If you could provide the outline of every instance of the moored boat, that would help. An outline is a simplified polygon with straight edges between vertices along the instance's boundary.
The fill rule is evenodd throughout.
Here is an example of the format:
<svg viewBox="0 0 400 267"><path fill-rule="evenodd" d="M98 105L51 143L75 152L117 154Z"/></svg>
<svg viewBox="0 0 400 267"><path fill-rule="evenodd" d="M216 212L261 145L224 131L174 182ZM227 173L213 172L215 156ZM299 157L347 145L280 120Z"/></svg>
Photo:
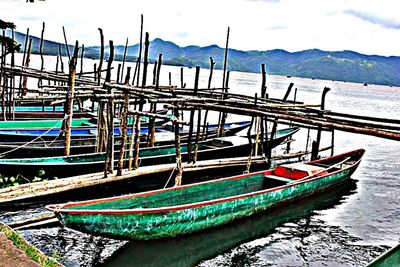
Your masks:
<svg viewBox="0 0 400 267"><path fill-rule="evenodd" d="M40 130L32 129L30 130L0 130L0 153L13 149L17 146L21 147L22 151L25 147L28 149L33 146L38 147L57 147L63 147L64 143L62 134L60 129L47 130L39 129ZM71 146L86 146L90 145L94 148L88 148L87 153L94 152L96 143L97 129L93 128L77 127L79 128L72 128ZM165 145L173 143L174 139L173 134L169 129L159 125L156 129L155 142L161 145ZM239 121L225 124L225 135L230 136L242 131L250 125L250 121ZM207 139L216 137L218 128L216 124L212 124L208 126L207 135L206 134ZM141 127L142 140L145 140L148 132L148 128ZM120 140L120 135L122 131L120 128L115 128L114 131L116 140ZM184 140L188 138L188 132L181 132L180 138ZM132 128L127 129L128 134L132 134ZM15 151L14 155L19 156L18 152ZM83 147L81 153L85 153ZM29 145L25 144L30 141ZM80 151L77 148L77 153Z"/></svg>
<svg viewBox="0 0 400 267"><path fill-rule="evenodd" d="M378 257L376 258L365 267L388 267L399 266L400 262L400 244L397 244L397 245L388 250L384 253Z"/></svg>
<svg viewBox="0 0 400 267"><path fill-rule="evenodd" d="M306 163L298 163L287 165L282 165L272 170L256 172L188 185L116 197L86 201L52 205L48 205L47 209L53 211L61 222L66 226L83 232L111 237L142 240L172 237L199 231L231 222L237 219L250 216L256 213L262 212L276 206L321 192L345 182L357 168L364 153L364 149L360 149L331 157L317 160Z"/></svg>
<svg viewBox="0 0 400 267"><path fill-rule="evenodd" d="M40 157L63 156L65 152L65 141L61 140L58 140L53 142L48 142L38 141L27 144L24 142L0 142L0 156L10 159L13 158L29 158ZM96 152L96 138L87 138L85 139L75 139L71 140L70 155L87 154ZM271 147L275 147L294 134L300 129L298 128L287 128L276 131L274 138L270 139ZM155 144L157 146L163 146L172 145L174 142L174 137L171 133L169 136L162 139L158 134ZM225 134L227 137L232 136L243 129L244 125L237 125L226 129ZM114 142L115 150L119 150L121 143L121 137L116 135ZM217 132L211 132L206 140L208 140L216 138ZM181 135L181 143L187 143L188 139L188 135ZM148 146L144 140L140 145L141 149ZM127 150L129 146L127 143Z"/></svg>

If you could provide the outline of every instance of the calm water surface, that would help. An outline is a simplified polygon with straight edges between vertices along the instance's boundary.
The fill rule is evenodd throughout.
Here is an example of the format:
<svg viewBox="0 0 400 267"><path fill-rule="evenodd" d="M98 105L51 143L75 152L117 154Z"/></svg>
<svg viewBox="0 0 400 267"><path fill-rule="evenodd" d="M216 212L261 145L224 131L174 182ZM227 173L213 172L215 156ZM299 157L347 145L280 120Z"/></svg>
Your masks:
<svg viewBox="0 0 400 267"><path fill-rule="evenodd" d="M363 147L367 151L361 164L349 183L334 191L306 201L208 231L180 238L150 242L129 242L97 237L58 227L44 229L21 231L24 236L48 255L58 257L66 266L91 266L95 265L118 266L312 266L362 266L388 248L400 242L400 142L335 131L335 154ZM326 108L334 111L390 118L400 118L400 88L370 85L366 87L359 84L285 77L279 76L268 76L268 94L274 98L283 98L290 81L298 88L297 99L312 104L319 104L322 90L326 85L331 88L326 100ZM247 73L232 72L230 76L231 92L253 95L260 92L260 75ZM30 214L16 208L2 212L0 219L7 222L45 213L42 203L29 208ZM172 84L180 84L179 67L162 66L162 84L168 84L168 72L172 73ZM306 131L302 130L295 138L294 149L305 149ZM193 86L194 69L185 69L185 80L189 88ZM208 70L201 70L200 86L206 87L208 78ZM222 73L216 70L213 86L220 88ZM325 133L323 146L330 144L330 133ZM240 116L230 116L229 120L238 120ZM94 63L88 60L84 63L89 66ZM283 150L278 147L274 152L279 153ZM315 139L316 133L312 131L311 138ZM215 113L210 119L216 119Z"/></svg>

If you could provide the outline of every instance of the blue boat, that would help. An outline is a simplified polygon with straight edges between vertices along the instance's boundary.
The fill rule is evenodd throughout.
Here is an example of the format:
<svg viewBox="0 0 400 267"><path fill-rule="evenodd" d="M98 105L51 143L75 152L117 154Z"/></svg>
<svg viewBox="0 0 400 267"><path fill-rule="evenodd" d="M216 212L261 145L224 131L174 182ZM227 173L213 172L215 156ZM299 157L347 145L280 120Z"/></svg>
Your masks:
<svg viewBox="0 0 400 267"><path fill-rule="evenodd" d="M52 141L59 137L63 135L61 129L20 129L22 130L14 129L2 129L0 132L0 142L28 142L37 139L41 140ZM71 138L74 139L95 138L98 132L97 128L91 127L81 127L77 128L71 128ZM226 123L225 126L225 130L228 131L231 129L244 129L250 125L250 121L240 121L242 122ZM155 130L156 135L163 136L171 136L172 132L170 130L169 126L162 126L160 127L156 127ZM218 124L210 124L207 131L209 135L217 132L218 128ZM114 130L114 135L118 136L122 135L122 130L117 126ZM141 135L147 135L148 131L148 128L141 128ZM182 130L181 132L181 136L187 136L189 132ZM127 133L128 135L132 134L132 128L128 128Z"/></svg>

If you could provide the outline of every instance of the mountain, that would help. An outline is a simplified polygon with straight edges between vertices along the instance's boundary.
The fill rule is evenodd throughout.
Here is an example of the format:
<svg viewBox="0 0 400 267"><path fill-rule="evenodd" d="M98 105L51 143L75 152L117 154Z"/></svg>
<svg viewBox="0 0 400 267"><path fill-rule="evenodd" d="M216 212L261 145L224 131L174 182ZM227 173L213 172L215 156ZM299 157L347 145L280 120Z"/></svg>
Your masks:
<svg viewBox="0 0 400 267"><path fill-rule="evenodd" d="M228 69L233 71L260 72L260 64L265 63L268 74L284 75L311 78L388 85L400 86L400 57L388 57L373 55L366 55L351 51L324 51L316 49L306 50L292 53L281 49L262 51L244 51L229 49L228 54ZM157 38L150 42L149 54L150 62L157 60L159 53L163 55L163 64L192 67L197 66L208 69L211 56L216 63L215 68L221 69L223 65L224 49L216 45L212 45L204 47L192 46L181 47L172 42ZM60 43L44 40L44 54L57 55ZM96 59L99 57L100 46L85 47L85 57ZM128 46L127 61L136 61L139 48L139 44ZM115 60L122 60L125 46L121 45L115 45ZM33 37L33 53L39 53L40 38ZM16 32L15 37L16 41L24 46L25 40L25 34ZM61 44L62 53L66 56L65 45ZM69 45L69 49L72 53L74 46ZM106 59L108 56L108 46L106 46Z"/></svg>

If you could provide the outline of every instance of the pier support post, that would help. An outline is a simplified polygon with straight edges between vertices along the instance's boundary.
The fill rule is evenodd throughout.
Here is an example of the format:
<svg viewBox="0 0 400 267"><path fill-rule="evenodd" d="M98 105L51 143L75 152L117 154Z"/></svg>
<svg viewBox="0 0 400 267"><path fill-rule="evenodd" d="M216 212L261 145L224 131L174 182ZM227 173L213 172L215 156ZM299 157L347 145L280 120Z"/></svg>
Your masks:
<svg viewBox="0 0 400 267"><path fill-rule="evenodd" d="M122 174L123 164L125 156L125 147L127 136L127 118L129 103L129 96L127 90L124 95L123 111L121 119L122 121L122 126L123 130L121 144L119 156L118 161L118 165L117 176L121 176Z"/></svg>
<svg viewBox="0 0 400 267"><path fill-rule="evenodd" d="M73 56L69 63L69 76L68 87L69 85L67 96L66 109L65 128L66 131L65 136L65 148L64 155L69 157L70 153L70 146L71 132L71 128L73 113L74 93L76 73L76 69L78 54L79 47L78 46L78 41L76 41L74 52Z"/></svg>
<svg viewBox="0 0 400 267"><path fill-rule="evenodd" d="M311 160L315 160L318 158L318 154L320 145L322 128L321 126L318 126L317 135L316 141L313 141L312 145L312 149ZM321 100L321 110L324 110L325 108L325 101L326 95L330 90L330 88L326 87L323 90ZM323 116L321 112L320 117L322 117Z"/></svg>

